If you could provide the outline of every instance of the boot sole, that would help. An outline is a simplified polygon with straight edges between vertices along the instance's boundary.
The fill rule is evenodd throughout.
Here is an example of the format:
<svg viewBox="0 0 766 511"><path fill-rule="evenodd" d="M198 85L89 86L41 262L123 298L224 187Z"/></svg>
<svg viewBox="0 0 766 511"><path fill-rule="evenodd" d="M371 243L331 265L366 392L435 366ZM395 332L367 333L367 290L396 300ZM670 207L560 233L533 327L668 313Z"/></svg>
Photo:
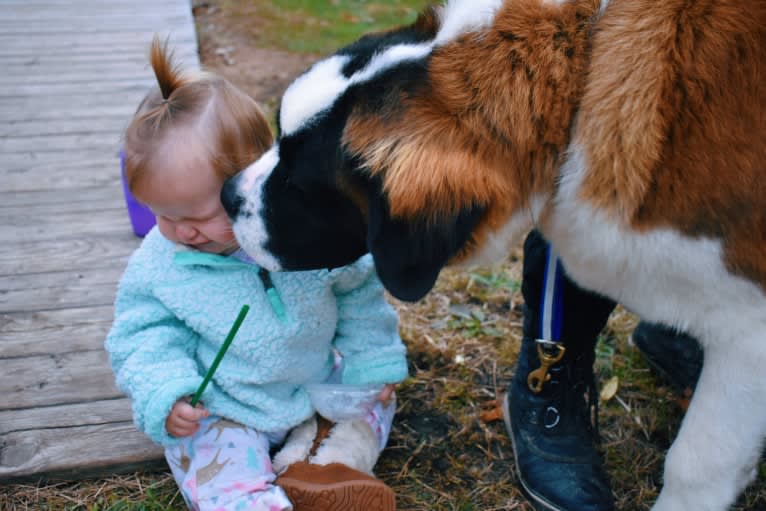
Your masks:
<svg viewBox="0 0 766 511"><path fill-rule="evenodd" d="M512 429L509 405L510 393L506 393L505 399L503 401L502 409L505 426L508 434L511 440L514 458L514 465L515 471L521 485L521 489L530 502L537 511L570 511L552 504L543 497L536 494L529 488L520 471L513 431Z"/></svg>
<svg viewBox="0 0 766 511"><path fill-rule="evenodd" d="M389 487L382 483L371 481L346 481L329 485L312 483L287 477L279 479L278 483L283 489L297 511L396 511L395 494Z"/></svg>

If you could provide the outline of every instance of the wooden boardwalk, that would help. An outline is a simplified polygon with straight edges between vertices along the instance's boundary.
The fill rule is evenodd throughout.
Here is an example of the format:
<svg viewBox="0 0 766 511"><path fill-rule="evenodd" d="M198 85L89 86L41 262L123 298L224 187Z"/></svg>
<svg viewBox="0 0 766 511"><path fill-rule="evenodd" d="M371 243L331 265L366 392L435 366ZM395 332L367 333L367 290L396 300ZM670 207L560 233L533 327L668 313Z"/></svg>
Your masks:
<svg viewBox="0 0 766 511"><path fill-rule="evenodd" d="M123 129L153 80L146 59L153 33L169 38L181 62L188 67L199 65L195 30L189 0L1 0L0 7L0 482L24 479L54 479L104 475L160 461L162 452L133 428L129 402L118 392L102 345L112 319L115 288L128 257L141 241L133 235L122 196L118 154Z"/></svg>

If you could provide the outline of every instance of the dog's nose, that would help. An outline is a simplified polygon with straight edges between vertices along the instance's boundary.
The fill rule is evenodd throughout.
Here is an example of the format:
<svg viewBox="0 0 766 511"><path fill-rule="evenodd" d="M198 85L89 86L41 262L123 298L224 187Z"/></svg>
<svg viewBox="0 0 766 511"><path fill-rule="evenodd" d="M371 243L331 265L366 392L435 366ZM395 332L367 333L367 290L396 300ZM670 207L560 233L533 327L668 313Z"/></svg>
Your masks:
<svg viewBox="0 0 766 511"><path fill-rule="evenodd" d="M237 216L244 200L242 196L237 193L237 183L239 178L238 176L234 176L225 180L221 193L221 202L230 219L234 220Z"/></svg>

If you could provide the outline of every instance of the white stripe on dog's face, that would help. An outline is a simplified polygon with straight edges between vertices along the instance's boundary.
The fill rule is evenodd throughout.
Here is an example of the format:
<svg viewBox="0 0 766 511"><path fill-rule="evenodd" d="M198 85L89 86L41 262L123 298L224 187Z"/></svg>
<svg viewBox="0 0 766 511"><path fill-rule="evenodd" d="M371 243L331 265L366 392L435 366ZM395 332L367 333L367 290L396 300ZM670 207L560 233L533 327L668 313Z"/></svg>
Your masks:
<svg viewBox="0 0 766 511"><path fill-rule="evenodd" d="M449 1L442 12L442 26L433 42L414 45L402 44L389 47L374 56L366 66L347 78L343 73L343 68L352 58L347 55L335 55L319 62L298 78L289 86L283 96L280 111L280 128L283 135L289 135L298 131L323 111L331 107L336 100L353 84L367 82L380 73L408 60L418 60L427 56L435 46L446 44L466 32L480 29L490 24L502 2L501 0Z"/></svg>
<svg viewBox="0 0 766 511"><path fill-rule="evenodd" d="M348 87L348 79L343 76L342 68L349 60L349 56L333 56L316 64L306 73L298 77L288 88L283 96L280 111L280 128L283 135L289 135L295 132L309 120L322 111L330 107L334 102Z"/></svg>
<svg viewBox="0 0 766 511"><path fill-rule="evenodd" d="M263 183L279 162L279 145L274 145L270 150L263 154L259 160L249 166L240 174L236 192L244 199L239 214L232 227L241 247L264 268L270 271L281 271L281 265L265 248L268 237L267 229L263 221L261 212L263 205L262 193Z"/></svg>
<svg viewBox="0 0 766 511"><path fill-rule="evenodd" d="M309 123L323 111L328 109L351 85L368 81L377 74L408 60L416 60L427 56L433 47L432 43L418 45L398 45L388 48L383 52L374 56L366 66L349 77L343 76L343 67L350 61L350 57L345 55L333 56L316 64L307 72L294 81L287 89L282 100L280 112L281 136L288 136L298 131Z"/></svg>

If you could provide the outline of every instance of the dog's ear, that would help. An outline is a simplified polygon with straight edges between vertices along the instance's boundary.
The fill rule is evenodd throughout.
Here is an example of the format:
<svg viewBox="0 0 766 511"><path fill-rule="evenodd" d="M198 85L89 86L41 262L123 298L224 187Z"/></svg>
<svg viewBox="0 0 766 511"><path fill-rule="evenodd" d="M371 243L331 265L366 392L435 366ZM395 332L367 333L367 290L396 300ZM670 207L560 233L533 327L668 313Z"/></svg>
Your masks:
<svg viewBox="0 0 766 511"><path fill-rule="evenodd" d="M392 218L387 198L381 193L374 193L369 202L368 247L374 259L378 275L386 289L396 298L406 301L417 301L431 290L441 270L447 263L465 244L469 239L472 231L484 213L484 208L475 207L436 219L420 218Z"/></svg>

